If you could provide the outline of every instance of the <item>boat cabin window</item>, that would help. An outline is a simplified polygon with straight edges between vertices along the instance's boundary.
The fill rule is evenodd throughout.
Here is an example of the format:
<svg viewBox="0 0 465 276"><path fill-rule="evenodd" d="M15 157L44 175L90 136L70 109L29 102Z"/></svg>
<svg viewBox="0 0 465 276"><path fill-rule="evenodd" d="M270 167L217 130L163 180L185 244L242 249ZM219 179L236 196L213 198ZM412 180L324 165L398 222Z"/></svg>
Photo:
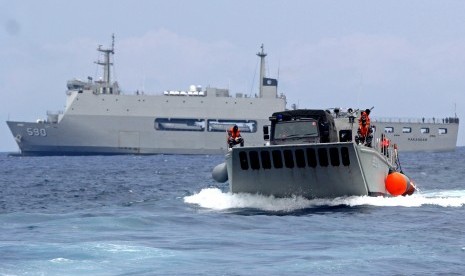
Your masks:
<svg viewBox="0 0 465 276"><path fill-rule="evenodd" d="M275 124L274 134L274 138L277 139L300 138L307 137L319 137L318 130L318 126L316 122L312 120L313 121L286 121Z"/></svg>
<svg viewBox="0 0 465 276"><path fill-rule="evenodd" d="M439 128L438 131L439 135L443 135L447 134L447 128Z"/></svg>
<svg viewBox="0 0 465 276"><path fill-rule="evenodd" d="M317 161L316 156L315 149L311 148L307 148L306 152L307 154L307 160L308 164L310 167L315 168L317 165Z"/></svg>
<svg viewBox="0 0 465 276"><path fill-rule="evenodd" d="M348 142L352 141L352 130L340 130L339 133L339 141L342 142Z"/></svg>
<svg viewBox="0 0 465 276"><path fill-rule="evenodd" d="M274 168L282 168L283 166L283 164L281 152L280 150L273 150L272 153Z"/></svg>
<svg viewBox="0 0 465 276"><path fill-rule="evenodd" d="M243 151L239 153L239 157L240 165L242 170L248 170L249 167L248 162L247 156L246 152Z"/></svg>
<svg viewBox="0 0 465 276"><path fill-rule="evenodd" d="M285 150L283 151L285 164L287 168L294 168L294 162L293 155L291 150Z"/></svg>
<svg viewBox="0 0 465 276"><path fill-rule="evenodd" d="M384 130L385 133L393 133L394 131L394 127L385 127Z"/></svg>
<svg viewBox="0 0 465 276"><path fill-rule="evenodd" d="M322 147L317 149L311 148L291 150L292 149L278 149L271 151L266 150L258 151L239 151L239 162L242 170L249 170L272 169L272 163L275 169L280 169L284 167L289 169L309 167L316 168L318 165L322 167L327 167L330 165L336 167L341 165L346 166L350 166L350 159L348 147L343 147L339 148L335 147L326 148Z"/></svg>
<svg viewBox="0 0 465 276"><path fill-rule="evenodd" d="M271 163L270 152L268 151L261 151L260 155L263 169L271 169Z"/></svg>
<svg viewBox="0 0 465 276"><path fill-rule="evenodd" d="M239 129L242 133L253 133L257 132L257 122L254 120L237 120L215 119L209 119L207 122L207 130L210 132L225 132L231 128L235 125L237 125Z"/></svg>
<svg viewBox="0 0 465 276"><path fill-rule="evenodd" d="M342 162L344 166L348 166L350 165L350 161L349 152L347 147L342 147L341 150Z"/></svg>
<svg viewBox="0 0 465 276"><path fill-rule="evenodd" d="M340 161L338 148L337 148L333 147L335 148L330 148L329 151L331 163L332 166L338 166L340 165Z"/></svg>
<svg viewBox="0 0 465 276"><path fill-rule="evenodd" d="M250 162L252 171L253 170L258 170L260 169L259 156L257 151L250 151L249 154Z"/></svg>
<svg viewBox="0 0 465 276"><path fill-rule="evenodd" d="M205 131L205 120L201 119L185 118L156 118L154 122L154 127L156 130L167 131Z"/></svg>
<svg viewBox="0 0 465 276"><path fill-rule="evenodd" d="M325 167L327 167L329 164L328 156L326 148L319 148L318 151L318 157L320 166Z"/></svg>
<svg viewBox="0 0 465 276"><path fill-rule="evenodd" d="M411 133L412 132L412 128L410 127L403 127L402 132L405 133Z"/></svg>
<svg viewBox="0 0 465 276"><path fill-rule="evenodd" d="M430 129L425 127L424 127L420 129L420 131L422 134L426 134L430 133Z"/></svg>
<svg viewBox="0 0 465 276"><path fill-rule="evenodd" d="M305 156L304 151L302 149L298 149L295 151L296 163L297 167L300 168L304 168L306 167Z"/></svg>

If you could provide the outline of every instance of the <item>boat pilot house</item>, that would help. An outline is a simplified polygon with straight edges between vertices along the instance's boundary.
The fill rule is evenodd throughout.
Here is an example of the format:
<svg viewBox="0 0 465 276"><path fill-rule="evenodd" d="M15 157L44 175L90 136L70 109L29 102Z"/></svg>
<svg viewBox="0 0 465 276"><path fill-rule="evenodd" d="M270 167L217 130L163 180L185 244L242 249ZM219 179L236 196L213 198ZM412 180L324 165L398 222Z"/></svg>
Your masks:
<svg viewBox="0 0 465 276"><path fill-rule="evenodd" d="M264 128L265 140L269 140L272 145L304 143L321 143L338 142L338 136L333 116L329 113L323 110L293 110L289 111L276 112L269 118L271 123L271 132L267 126Z"/></svg>

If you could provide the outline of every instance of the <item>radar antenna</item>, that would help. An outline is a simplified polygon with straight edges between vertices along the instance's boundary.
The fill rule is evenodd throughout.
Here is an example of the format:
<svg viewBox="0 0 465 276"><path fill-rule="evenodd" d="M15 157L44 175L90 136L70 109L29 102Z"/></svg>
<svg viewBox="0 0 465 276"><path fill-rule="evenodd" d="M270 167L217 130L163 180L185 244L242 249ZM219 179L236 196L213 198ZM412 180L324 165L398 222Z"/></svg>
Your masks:
<svg viewBox="0 0 465 276"><path fill-rule="evenodd" d="M102 65L104 69L104 77L103 81L108 85L110 85L110 81L111 81L110 77L111 75L110 68L113 64L110 60L110 54L114 54L114 45L115 37L113 33L112 36L112 42L111 49L106 49L102 48L102 45L99 45L97 49L98 51L103 53L104 55L104 61L96 61L95 63L99 65Z"/></svg>
<svg viewBox="0 0 465 276"><path fill-rule="evenodd" d="M265 77L265 58L267 55L264 51L264 46L262 42L260 49L261 47L261 51L257 53L257 57L258 55L260 58L260 68L259 87L259 97L262 98L263 84L263 80Z"/></svg>

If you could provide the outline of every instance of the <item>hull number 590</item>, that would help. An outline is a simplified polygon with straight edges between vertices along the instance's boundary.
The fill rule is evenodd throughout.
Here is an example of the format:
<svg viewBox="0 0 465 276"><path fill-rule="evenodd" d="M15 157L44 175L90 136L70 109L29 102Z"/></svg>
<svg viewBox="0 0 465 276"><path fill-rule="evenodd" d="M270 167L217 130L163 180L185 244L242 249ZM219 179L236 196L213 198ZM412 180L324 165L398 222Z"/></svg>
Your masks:
<svg viewBox="0 0 465 276"><path fill-rule="evenodd" d="M26 131L29 136L47 136L46 130L43 128L27 128Z"/></svg>

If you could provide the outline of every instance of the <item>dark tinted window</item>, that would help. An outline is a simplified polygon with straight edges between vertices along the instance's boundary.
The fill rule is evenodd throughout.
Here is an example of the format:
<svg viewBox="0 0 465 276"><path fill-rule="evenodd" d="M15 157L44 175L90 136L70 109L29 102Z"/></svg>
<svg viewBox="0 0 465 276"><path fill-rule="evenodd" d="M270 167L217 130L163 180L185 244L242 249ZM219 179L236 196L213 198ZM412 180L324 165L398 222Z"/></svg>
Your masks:
<svg viewBox="0 0 465 276"><path fill-rule="evenodd" d="M282 159L281 152L280 150L274 150L272 151L273 163L275 168L281 168L283 167L283 163Z"/></svg>
<svg viewBox="0 0 465 276"><path fill-rule="evenodd" d="M260 156L261 154L261 160L263 169L271 169L271 160L269 151L261 151Z"/></svg>
<svg viewBox="0 0 465 276"><path fill-rule="evenodd" d="M248 162L247 156L246 152L243 152L243 151L239 153L239 157L241 169L246 170L248 170L249 167Z"/></svg>
<svg viewBox="0 0 465 276"><path fill-rule="evenodd" d="M257 151L250 151L249 154L250 162L252 170L256 170L260 169L260 167L258 153Z"/></svg>
<svg viewBox="0 0 465 276"><path fill-rule="evenodd" d="M300 168L304 168L306 166L305 159L304 151L302 149L298 149L295 151L296 163L297 167Z"/></svg>
<svg viewBox="0 0 465 276"><path fill-rule="evenodd" d="M342 164L345 166L349 166L350 164L349 152L347 147L342 147L341 150Z"/></svg>
<svg viewBox="0 0 465 276"><path fill-rule="evenodd" d="M329 165L328 158L327 149L325 148L319 148L318 151L318 157L320 166L327 167Z"/></svg>
<svg viewBox="0 0 465 276"><path fill-rule="evenodd" d="M315 168L317 166L317 162L315 150L313 148L309 148L306 150L307 154L307 158L308 166Z"/></svg>
<svg viewBox="0 0 465 276"><path fill-rule="evenodd" d="M290 150L284 150L284 156L285 164L287 168L292 168L294 167L294 163L292 151Z"/></svg>
<svg viewBox="0 0 465 276"><path fill-rule="evenodd" d="M331 148L329 149L331 164L333 166L338 166L340 165L339 152L338 148Z"/></svg>

